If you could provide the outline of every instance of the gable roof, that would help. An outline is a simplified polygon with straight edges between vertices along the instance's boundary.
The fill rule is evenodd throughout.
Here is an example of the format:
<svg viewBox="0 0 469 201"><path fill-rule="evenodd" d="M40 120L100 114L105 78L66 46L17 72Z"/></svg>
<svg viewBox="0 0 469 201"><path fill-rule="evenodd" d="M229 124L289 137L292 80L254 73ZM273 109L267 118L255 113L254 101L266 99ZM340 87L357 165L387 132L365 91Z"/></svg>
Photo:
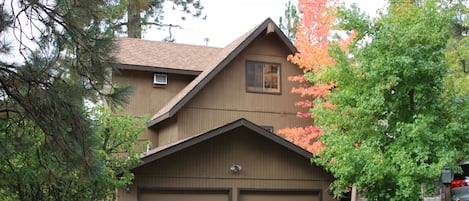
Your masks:
<svg viewBox="0 0 469 201"><path fill-rule="evenodd" d="M115 55L118 60L120 68L150 71L163 71L177 70L184 74L189 74L190 72L183 73L185 71L194 71L199 73L205 70L206 67L216 59L218 54L223 48L210 47L193 45L172 43L146 40L131 38L118 38L117 43L118 47Z"/></svg>
<svg viewBox="0 0 469 201"><path fill-rule="evenodd" d="M134 169L147 164L164 157L194 145L200 143L218 136L238 128L246 128L252 131L256 134L260 135L308 159L312 157L311 153L275 134L243 118L224 125L214 129L201 134L193 136L171 144L153 149L141 158L144 162L131 169Z"/></svg>
<svg viewBox="0 0 469 201"><path fill-rule="evenodd" d="M278 36L292 54L297 52L296 48L275 23L269 18L264 21L264 22L248 32L224 48L218 50L218 55L211 59L211 61L207 63L207 68L190 83L177 94L163 107L157 112L147 124L148 128L156 124L173 116L193 97L226 66L234 59L250 44L259 36L263 34L274 34Z"/></svg>

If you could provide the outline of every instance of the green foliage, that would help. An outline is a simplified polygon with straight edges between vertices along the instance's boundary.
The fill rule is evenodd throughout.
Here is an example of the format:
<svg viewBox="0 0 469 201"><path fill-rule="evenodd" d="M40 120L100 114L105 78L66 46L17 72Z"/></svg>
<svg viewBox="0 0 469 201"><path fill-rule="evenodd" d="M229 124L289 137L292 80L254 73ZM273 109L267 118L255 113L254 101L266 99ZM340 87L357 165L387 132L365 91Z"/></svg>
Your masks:
<svg viewBox="0 0 469 201"><path fill-rule="evenodd" d="M1 152L0 159L0 189L0 197L12 200L101 200L114 198L115 188L123 187L132 181L133 175L127 170L140 162L139 158L141 151L136 150L136 146L145 142L138 142L138 136L145 130L144 119L136 119L130 116L112 116L109 110L97 107L89 113L92 124L93 135L87 136L87 138L97 138L91 141L98 143L85 145L91 150L87 158L82 158L81 165L77 166L64 156L50 149L47 143L52 143L50 137L46 134L31 121L25 120L14 114L10 116L8 123L2 122L0 137L0 148Z"/></svg>
<svg viewBox="0 0 469 201"><path fill-rule="evenodd" d="M140 119L138 119L130 115L121 116L115 115L108 109L98 107L93 110L91 114L95 120L93 126L97 134L100 143L99 152L105 160L106 166L111 168L111 175L122 174L125 176L132 176L127 174L129 169L135 166L140 162L141 151L146 149L146 147L150 145L148 141L140 141L139 137L146 129L145 122L149 121L149 117L145 116ZM123 184L127 184L131 181L132 177L128 178L120 178Z"/></svg>
<svg viewBox="0 0 469 201"><path fill-rule="evenodd" d="M109 1L97 0L70 1L66 0L51 1L20 1L12 0L2 2L0 9L0 36L5 39L0 42L0 110L0 197L9 200L101 200L113 197L116 187L123 186L131 180L131 175L125 169L137 163L139 153L135 151L131 145L142 131L143 122L129 117L111 117L108 111L87 111L84 102L99 103L104 101L113 108L118 104L125 102L129 89L114 87L109 76L114 68L114 59L111 52L115 47L113 43L114 31L113 26L107 23L112 20L110 14L118 5ZM121 159L117 153L130 153ZM117 129L109 127L118 125L127 127ZM122 173L123 177L116 177L116 173ZM16 61L8 60L15 55Z"/></svg>
<svg viewBox="0 0 469 201"><path fill-rule="evenodd" d="M464 5L467 5L467 1L461 0L453 4L451 9L454 13L456 20L451 24L452 36L448 44L448 48L444 51L447 59L449 75L445 78L445 83L448 88L447 92L449 97L457 96L463 99L469 99L469 90L467 90L469 87L469 37L466 36L469 32L469 19L466 17L469 12L469 8Z"/></svg>
<svg viewBox="0 0 469 201"><path fill-rule="evenodd" d="M295 5L292 5L290 0L285 4L285 9L283 18L281 15L279 18L279 26L280 28L290 40L294 41L297 30L297 25L299 22L299 14L298 10Z"/></svg>
<svg viewBox="0 0 469 201"><path fill-rule="evenodd" d="M315 80L326 82L333 81L336 85L331 94L322 99L317 99L312 111L315 118L315 124L323 129L324 133L320 139L326 147L312 160L323 166L338 179L332 184L337 194L353 185L358 187L364 196L371 200L418 200L421 196L420 191L421 183L431 187L439 176L444 166L456 167L457 162L465 158L469 152L467 144L469 138L468 99L450 95L446 91L444 80L448 75L448 65L444 52L450 38L450 25L454 19L449 5L444 2L429 0L422 1L420 5L402 3L390 6L387 14L382 15L372 23L364 18L355 10L344 12L338 17L351 16L352 18L342 20L343 26L359 31L357 39L348 53L336 46L329 51L336 61L336 65L327 69L325 73L313 75ZM324 100L335 105L331 109L321 105Z"/></svg>

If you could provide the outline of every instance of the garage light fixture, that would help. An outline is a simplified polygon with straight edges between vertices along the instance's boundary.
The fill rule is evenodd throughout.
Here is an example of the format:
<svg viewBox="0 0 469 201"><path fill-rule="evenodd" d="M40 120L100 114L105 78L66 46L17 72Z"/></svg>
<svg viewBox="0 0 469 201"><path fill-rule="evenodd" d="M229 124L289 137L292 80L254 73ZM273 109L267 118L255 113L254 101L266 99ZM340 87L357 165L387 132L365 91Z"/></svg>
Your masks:
<svg viewBox="0 0 469 201"><path fill-rule="evenodd" d="M242 170L242 166L237 164L233 164L230 168L230 170L234 173L236 173Z"/></svg>
<svg viewBox="0 0 469 201"><path fill-rule="evenodd" d="M128 185L126 185L124 190L125 190L126 193L130 193L131 191L131 187Z"/></svg>

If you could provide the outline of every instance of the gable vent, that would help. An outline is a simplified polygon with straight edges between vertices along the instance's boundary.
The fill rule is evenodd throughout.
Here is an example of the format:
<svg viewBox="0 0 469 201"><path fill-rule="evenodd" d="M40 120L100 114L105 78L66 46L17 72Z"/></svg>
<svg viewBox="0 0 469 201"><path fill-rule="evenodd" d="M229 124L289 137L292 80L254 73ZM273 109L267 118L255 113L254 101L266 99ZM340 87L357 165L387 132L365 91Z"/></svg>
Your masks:
<svg viewBox="0 0 469 201"><path fill-rule="evenodd" d="M167 74L154 74L153 84L156 85L167 85L168 81L167 76Z"/></svg>
<svg viewBox="0 0 469 201"><path fill-rule="evenodd" d="M269 34L275 32L275 24L271 22L267 25L267 29L266 34Z"/></svg>

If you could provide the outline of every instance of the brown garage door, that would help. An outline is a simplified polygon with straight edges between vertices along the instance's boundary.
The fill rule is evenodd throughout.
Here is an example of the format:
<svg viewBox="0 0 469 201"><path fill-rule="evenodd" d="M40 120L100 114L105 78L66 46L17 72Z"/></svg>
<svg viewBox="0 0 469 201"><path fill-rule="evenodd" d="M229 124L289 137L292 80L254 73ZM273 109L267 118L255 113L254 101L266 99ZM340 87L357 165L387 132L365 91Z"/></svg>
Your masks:
<svg viewBox="0 0 469 201"><path fill-rule="evenodd" d="M240 191L239 199L237 200L242 201L297 201L320 201L320 191L275 191L243 190L244 191Z"/></svg>
<svg viewBox="0 0 469 201"><path fill-rule="evenodd" d="M229 190L142 190L139 195L139 201L229 201Z"/></svg>

